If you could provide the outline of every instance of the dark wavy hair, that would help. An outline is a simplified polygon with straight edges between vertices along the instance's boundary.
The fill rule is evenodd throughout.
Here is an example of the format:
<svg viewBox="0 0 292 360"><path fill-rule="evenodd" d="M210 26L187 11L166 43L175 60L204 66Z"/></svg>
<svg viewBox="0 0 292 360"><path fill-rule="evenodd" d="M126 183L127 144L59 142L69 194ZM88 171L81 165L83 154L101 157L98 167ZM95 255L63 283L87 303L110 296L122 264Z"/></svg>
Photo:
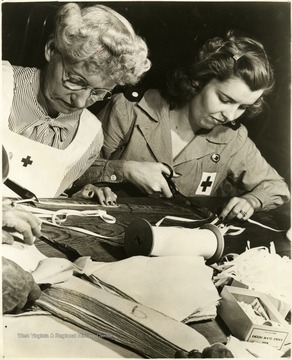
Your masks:
<svg viewBox="0 0 292 360"><path fill-rule="evenodd" d="M193 98L192 97L201 91L201 89L213 79L220 81L225 81L233 77L237 77L243 80L247 85L251 91L264 90L263 94L254 105L246 109L250 116L261 112L264 101L264 96L271 91L274 85L274 73L267 55L262 44L255 40L245 36L237 36L234 31L229 31L225 39L218 37L206 41L198 55L198 57L194 63L188 67L176 69L167 79L165 87L161 91L162 96L167 100L171 108L180 108Z"/></svg>

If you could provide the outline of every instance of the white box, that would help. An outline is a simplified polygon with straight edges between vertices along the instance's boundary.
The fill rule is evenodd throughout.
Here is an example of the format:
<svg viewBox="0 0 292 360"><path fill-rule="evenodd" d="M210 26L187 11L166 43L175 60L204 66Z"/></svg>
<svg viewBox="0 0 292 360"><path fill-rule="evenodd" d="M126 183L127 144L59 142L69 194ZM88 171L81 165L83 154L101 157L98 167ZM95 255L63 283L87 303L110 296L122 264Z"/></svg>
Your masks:
<svg viewBox="0 0 292 360"><path fill-rule="evenodd" d="M290 340L290 330L289 325L269 300L265 294L256 291L230 286L224 286L221 295L222 298L218 307L218 313L228 327L232 334L241 340L252 342L256 342L268 344L279 350L281 350ZM250 305L256 298L259 300L271 321L276 322L284 326L279 327L254 324L252 321L239 304L242 301Z"/></svg>

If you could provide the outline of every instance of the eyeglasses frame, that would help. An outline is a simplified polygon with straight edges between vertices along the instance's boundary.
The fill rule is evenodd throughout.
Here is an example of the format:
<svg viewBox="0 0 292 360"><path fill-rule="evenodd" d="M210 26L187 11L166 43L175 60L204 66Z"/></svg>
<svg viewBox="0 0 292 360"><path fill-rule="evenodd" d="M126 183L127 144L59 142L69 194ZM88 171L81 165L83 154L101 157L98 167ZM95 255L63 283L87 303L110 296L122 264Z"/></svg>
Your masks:
<svg viewBox="0 0 292 360"><path fill-rule="evenodd" d="M88 85L84 86L80 85L80 89L75 89L71 88L68 84L68 82L72 84L69 79L64 60L62 53L57 49L55 48L58 53L60 54L62 61L62 66L63 70L62 71L62 84L65 88L70 90L73 91L79 91L84 90L91 89L90 97L94 97L95 98L101 95L97 94L93 94L94 91L100 91L100 90L105 92L105 94L102 98L98 99L95 100L98 101L102 101L111 99L112 95L113 95L111 91L107 89L101 88L94 88ZM67 73L67 77L66 79L66 75ZM78 77L78 75L75 76Z"/></svg>

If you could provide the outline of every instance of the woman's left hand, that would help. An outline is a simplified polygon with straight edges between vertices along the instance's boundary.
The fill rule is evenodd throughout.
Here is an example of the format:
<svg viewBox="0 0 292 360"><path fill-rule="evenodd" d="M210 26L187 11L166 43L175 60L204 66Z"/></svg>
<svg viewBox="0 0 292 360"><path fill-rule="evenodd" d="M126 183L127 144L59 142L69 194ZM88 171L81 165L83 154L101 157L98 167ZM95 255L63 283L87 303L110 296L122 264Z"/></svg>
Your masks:
<svg viewBox="0 0 292 360"><path fill-rule="evenodd" d="M255 210L251 203L249 201L242 197L233 197L224 207L220 215L219 216L220 219L225 220L230 220L234 218L236 218L240 220L246 220L250 218L253 214Z"/></svg>
<svg viewBox="0 0 292 360"><path fill-rule="evenodd" d="M95 186L91 184L87 184L80 190L74 194L73 193L72 198L76 198L89 199L93 198L94 196L97 197L101 205L114 206L118 205L117 204L117 195L108 187L101 187Z"/></svg>

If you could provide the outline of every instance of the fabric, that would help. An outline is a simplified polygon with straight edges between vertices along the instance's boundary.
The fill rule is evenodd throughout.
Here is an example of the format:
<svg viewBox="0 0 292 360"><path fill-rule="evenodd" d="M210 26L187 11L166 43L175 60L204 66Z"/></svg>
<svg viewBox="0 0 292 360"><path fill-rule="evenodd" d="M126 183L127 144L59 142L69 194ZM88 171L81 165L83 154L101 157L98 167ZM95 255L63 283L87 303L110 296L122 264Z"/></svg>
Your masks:
<svg viewBox="0 0 292 360"><path fill-rule="evenodd" d="M125 296L179 321L184 321L188 320L189 322L201 320L204 315L206 319L216 318L216 306L220 298L217 290L212 281L213 269L205 265L204 257L196 256L175 256L155 257L133 256L126 259L110 263L91 262L86 265L81 266L83 257L76 262L79 267L83 267L86 274L93 276L102 287L109 288L113 291L122 292Z"/></svg>
<svg viewBox="0 0 292 360"><path fill-rule="evenodd" d="M142 99L137 103L127 101L122 94L116 95L108 105L99 113L99 117L103 124L104 136L103 158L110 160L106 162L99 160L84 174L83 181L89 183L95 180L116 183L121 183L124 179L122 170L124 160L165 162L173 167L176 172L183 175L174 180L179 190L189 197L206 195L213 196L217 194L226 177L239 191L239 195L245 193L244 197L248 199L255 198L260 201L262 210L267 210L283 204L290 197L288 188L282 177L268 164L254 144L248 137L247 130L242 124L238 129L234 130L226 126L218 126L209 132L201 130L173 161L172 152L171 133L169 123L169 107L166 101L162 98L157 90L148 90Z"/></svg>
<svg viewBox="0 0 292 360"><path fill-rule="evenodd" d="M59 195L75 181L94 161L99 154L103 141L103 136L100 123L96 117L87 110L69 115L60 114L57 119L51 119L46 112L44 107L37 100L36 94L39 93L40 81L39 69L13 67L14 83L9 85L11 81L11 65L5 61L3 68L3 78L5 95L7 99L11 98L11 89L14 85L12 105L11 100L4 103L7 107L11 105L9 121L4 117L3 127L3 143L8 153L13 155L10 161L10 169L9 178L33 192L37 197L54 197ZM12 195L4 186L3 195L8 196ZM9 113L6 107L5 114Z"/></svg>
<svg viewBox="0 0 292 360"><path fill-rule="evenodd" d="M209 345L207 339L195 330L190 327L144 305L120 297L76 277L72 277L67 282L50 287L43 292L41 298L36 302L39 307L48 311L59 318L64 319L99 336L124 345L149 358L173 358L177 350L191 351L194 347L200 351Z"/></svg>

